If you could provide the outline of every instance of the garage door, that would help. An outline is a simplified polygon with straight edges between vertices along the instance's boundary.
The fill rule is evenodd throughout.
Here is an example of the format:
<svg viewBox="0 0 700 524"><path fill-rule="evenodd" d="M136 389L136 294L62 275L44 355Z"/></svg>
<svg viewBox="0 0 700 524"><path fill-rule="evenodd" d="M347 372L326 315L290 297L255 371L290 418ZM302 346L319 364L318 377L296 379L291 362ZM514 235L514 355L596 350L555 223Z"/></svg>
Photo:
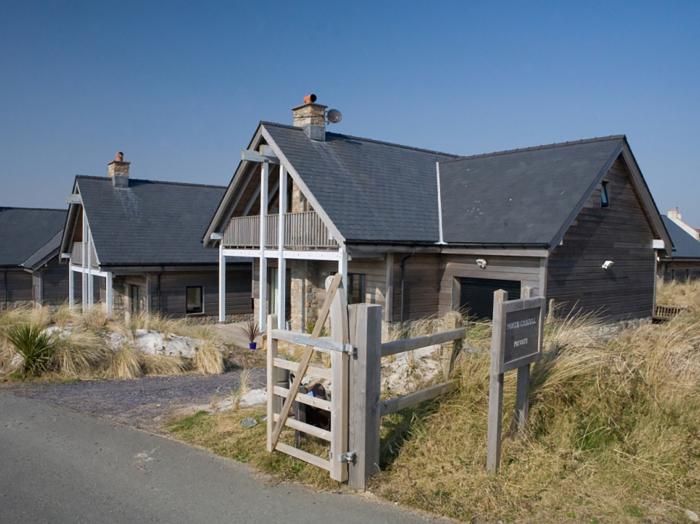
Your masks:
<svg viewBox="0 0 700 524"><path fill-rule="evenodd" d="M493 295L496 290L502 289L508 292L508 299L520 299L520 291L521 285L520 281L489 279L467 278L460 278L460 311L467 313L470 317L478 319L491 319L493 310Z"/></svg>

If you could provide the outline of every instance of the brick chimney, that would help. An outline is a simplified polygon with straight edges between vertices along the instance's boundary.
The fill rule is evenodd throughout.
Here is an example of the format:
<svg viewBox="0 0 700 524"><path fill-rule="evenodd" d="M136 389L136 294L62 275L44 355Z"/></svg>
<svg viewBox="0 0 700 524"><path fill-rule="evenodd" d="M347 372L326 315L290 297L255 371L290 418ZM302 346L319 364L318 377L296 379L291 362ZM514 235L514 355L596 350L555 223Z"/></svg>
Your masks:
<svg viewBox="0 0 700 524"><path fill-rule="evenodd" d="M129 184L129 170L130 162L124 161L124 156L123 152L117 152L113 161L108 164L108 175L112 180L114 188L127 188Z"/></svg>
<svg viewBox="0 0 700 524"><path fill-rule="evenodd" d="M682 220L682 215L680 211L679 207L674 207L676 208L671 209L667 212L667 216L672 219L680 221Z"/></svg>
<svg viewBox="0 0 700 524"><path fill-rule="evenodd" d="M317 98L315 94L311 94L304 97L304 103L292 109L294 126L302 128L308 137L313 140L321 141L325 141L326 115L327 106L315 103Z"/></svg>

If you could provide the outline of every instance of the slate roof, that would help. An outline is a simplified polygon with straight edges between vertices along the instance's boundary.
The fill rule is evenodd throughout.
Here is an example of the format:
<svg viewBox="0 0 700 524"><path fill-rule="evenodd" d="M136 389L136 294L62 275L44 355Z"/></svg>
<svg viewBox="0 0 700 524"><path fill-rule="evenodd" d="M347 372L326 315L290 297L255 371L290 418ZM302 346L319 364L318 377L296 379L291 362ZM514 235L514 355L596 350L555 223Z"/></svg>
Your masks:
<svg viewBox="0 0 700 524"><path fill-rule="evenodd" d="M469 157L440 165L444 239L448 243L551 245L557 238L563 224L567 224L572 213L600 181L622 149L624 136L615 136Z"/></svg>
<svg viewBox="0 0 700 524"><path fill-rule="evenodd" d="M63 229L60 231L45 244L39 248L22 263L22 267L33 270L37 270L47 262L59 253L60 246L63 233Z"/></svg>
<svg viewBox="0 0 700 524"><path fill-rule="evenodd" d="M219 255L215 250L203 248L201 239L209 221L224 193L226 187L134 179L130 179L128 188L114 188L110 178L104 177L76 176L76 181L92 232L96 253L101 266L217 264Z"/></svg>
<svg viewBox="0 0 700 524"><path fill-rule="evenodd" d="M30 257L39 250L62 230L66 215L66 210L53 209L0 207L0 266L7 267L14 267L21 266Z"/></svg>
<svg viewBox="0 0 700 524"><path fill-rule="evenodd" d="M670 259L700 259L700 242L690 235L673 221L664 214L662 217L667 230L673 242L673 249Z"/></svg>
<svg viewBox="0 0 700 524"><path fill-rule="evenodd" d="M563 225L621 152L625 139L622 135L465 157L328 132L325 141L310 140L301 128L263 121L266 129L346 240L364 242L433 243L439 240L436 163L440 163L444 240L452 244L550 246Z"/></svg>

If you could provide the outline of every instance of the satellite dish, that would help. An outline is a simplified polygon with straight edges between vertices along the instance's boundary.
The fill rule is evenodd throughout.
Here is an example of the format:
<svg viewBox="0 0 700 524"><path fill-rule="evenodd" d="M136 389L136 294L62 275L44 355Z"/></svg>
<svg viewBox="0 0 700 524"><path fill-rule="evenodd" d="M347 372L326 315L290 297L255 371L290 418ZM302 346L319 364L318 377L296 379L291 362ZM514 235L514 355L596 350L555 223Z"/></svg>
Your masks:
<svg viewBox="0 0 700 524"><path fill-rule="evenodd" d="M339 110L335 109L330 109L327 113L327 119L329 123L333 123L334 124L338 123L342 121L342 114Z"/></svg>

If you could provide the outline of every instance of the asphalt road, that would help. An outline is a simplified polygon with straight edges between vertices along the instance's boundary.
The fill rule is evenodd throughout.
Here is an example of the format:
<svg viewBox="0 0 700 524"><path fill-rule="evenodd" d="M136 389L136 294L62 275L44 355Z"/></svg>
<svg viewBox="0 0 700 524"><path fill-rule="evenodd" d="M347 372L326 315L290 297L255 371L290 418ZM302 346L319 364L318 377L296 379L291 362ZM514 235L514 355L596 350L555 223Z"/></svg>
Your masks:
<svg viewBox="0 0 700 524"><path fill-rule="evenodd" d="M313 523L336 524L362 522L407 524L426 521L425 517L356 495L317 493L296 485L274 483L257 475L245 466L171 440L71 411L39 400L17 397L6 391L0 391L0 521L4 523L44 522L49 523L130 523L153 522L176 523Z"/></svg>

